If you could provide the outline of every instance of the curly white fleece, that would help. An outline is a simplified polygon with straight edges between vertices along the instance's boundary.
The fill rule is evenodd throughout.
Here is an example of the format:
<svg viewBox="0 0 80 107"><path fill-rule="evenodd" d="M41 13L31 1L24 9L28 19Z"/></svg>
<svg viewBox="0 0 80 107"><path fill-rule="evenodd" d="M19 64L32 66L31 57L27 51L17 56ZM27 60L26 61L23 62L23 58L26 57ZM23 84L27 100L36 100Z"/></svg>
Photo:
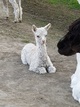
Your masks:
<svg viewBox="0 0 80 107"><path fill-rule="evenodd" d="M42 74L45 73L50 72L48 73L53 73L57 70L56 69L53 65L47 53L46 44L46 38L47 32L51 25L52 24L49 24L44 27L38 28L34 25L32 26L32 30L34 34L36 42L36 45L32 44L33 43L26 44L22 50L21 55L21 59L23 63L24 64L28 64L29 65L29 69L30 71L34 71L34 72Z"/></svg>

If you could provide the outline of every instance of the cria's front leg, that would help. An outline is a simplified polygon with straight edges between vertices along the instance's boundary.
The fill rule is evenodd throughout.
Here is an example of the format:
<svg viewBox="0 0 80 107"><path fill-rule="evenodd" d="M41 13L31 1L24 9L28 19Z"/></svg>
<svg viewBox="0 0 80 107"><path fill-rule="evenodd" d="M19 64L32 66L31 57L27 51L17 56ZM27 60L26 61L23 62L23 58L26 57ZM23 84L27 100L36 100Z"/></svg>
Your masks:
<svg viewBox="0 0 80 107"><path fill-rule="evenodd" d="M35 68L30 66L29 70L34 72L37 73L42 74L47 73L46 69L43 67L35 67Z"/></svg>
<svg viewBox="0 0 80 107"><path fill-rule="evenodd" d="M47 69L49 73L55 73L56 71L56 69L53 65L49 57L48 58L48 68Z"/></svg>
<svg viewBox="0 0 80 107"><path fill-rule="evenodd" d="M36 73L43 74L47 73L46 69L43 67L38 68L36 69Z"/></svg>

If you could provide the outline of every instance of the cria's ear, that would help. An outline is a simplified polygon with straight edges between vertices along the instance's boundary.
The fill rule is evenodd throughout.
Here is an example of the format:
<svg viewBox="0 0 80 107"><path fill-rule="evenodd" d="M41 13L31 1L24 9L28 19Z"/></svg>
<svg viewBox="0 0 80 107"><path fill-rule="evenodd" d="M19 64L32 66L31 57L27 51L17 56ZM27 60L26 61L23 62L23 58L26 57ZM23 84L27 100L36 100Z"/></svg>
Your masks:
<svg viewBox="0 0 80 107"><path fill-rule="evenodd" d="M47 29L48 31L51 26L51 23L50 23L46 25L45 27L46 31Z"/></svg>
<svg viewBox="0 0 80 107"><path fill-rule="evenodd" d="M32 31L35 32L36 32L37 28L35 25L32 25Z"/></svg>

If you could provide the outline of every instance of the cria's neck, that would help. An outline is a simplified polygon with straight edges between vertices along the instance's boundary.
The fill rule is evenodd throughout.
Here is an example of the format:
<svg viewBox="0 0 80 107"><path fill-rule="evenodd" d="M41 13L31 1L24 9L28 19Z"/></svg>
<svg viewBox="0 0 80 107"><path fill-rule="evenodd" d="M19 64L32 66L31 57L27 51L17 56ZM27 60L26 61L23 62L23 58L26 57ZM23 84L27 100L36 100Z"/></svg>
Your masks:
<svg viewBox="0 0 80 107"><path fill-rule="evenodd" d="M41 45L37 45L37 51L39 55L44 56L45 55L46 57L47 53L47 49L45 44Z"/></svg>

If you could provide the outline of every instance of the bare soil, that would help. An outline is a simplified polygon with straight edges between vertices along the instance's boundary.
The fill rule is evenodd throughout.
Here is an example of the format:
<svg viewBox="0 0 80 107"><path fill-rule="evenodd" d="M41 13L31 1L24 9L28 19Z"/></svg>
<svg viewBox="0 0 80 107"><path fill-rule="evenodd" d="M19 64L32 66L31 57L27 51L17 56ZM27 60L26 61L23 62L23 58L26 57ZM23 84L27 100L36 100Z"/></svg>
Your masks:
<svg viewBox="0 0 80 107"><path fill-rule="evenodd" d="M43 5L43 3L41 4L38 3L39 0L34 0L26 2L27 1L22 0L24 13L23 16L23 22L21 23L13 23L13 15L11 5L10 8L10 18L11 19L7 20L4 19L5 15L3 12L2 7L2 3L0 0L0 107L80 107L80 105L73 98L71 94L70 82L70 78L73 73L75 72L76 66L76 60L75 55L73 56L67 57L59 55L57 51L57 46L56 46L58 41L66 32L65 33L67 26L66 24L64 29L64 23L59 18L54 17L54 14L53 9L57 10L51 6L50 8L48 4ZM28 70L28 66L22 64L20 57L20 54L23 47L26 43L30 42L35 43L33 34L32 33L31 28L32 24L36 24L38 27L46 25L46 24L50 22L52 22L52 27L49 32L49 34L47 39L47 43L48 53L53 63L57 69L57 71L55 74L51 74L47 73L48 74L41 75L31 72ZM52 13L47 14L47 10L51 12ZM80 12L77 12L77 18L79 13ZM69 20L68 25L70 21L70 24L72 20ZM54 18L54 21L50 18ZM39 9L42 11L37 11ZM45 9L45 7L47 8L49 9ZM75 12L71 12L74 13L75 15ZM36 10L35 8L36 5Z"/></svg>

